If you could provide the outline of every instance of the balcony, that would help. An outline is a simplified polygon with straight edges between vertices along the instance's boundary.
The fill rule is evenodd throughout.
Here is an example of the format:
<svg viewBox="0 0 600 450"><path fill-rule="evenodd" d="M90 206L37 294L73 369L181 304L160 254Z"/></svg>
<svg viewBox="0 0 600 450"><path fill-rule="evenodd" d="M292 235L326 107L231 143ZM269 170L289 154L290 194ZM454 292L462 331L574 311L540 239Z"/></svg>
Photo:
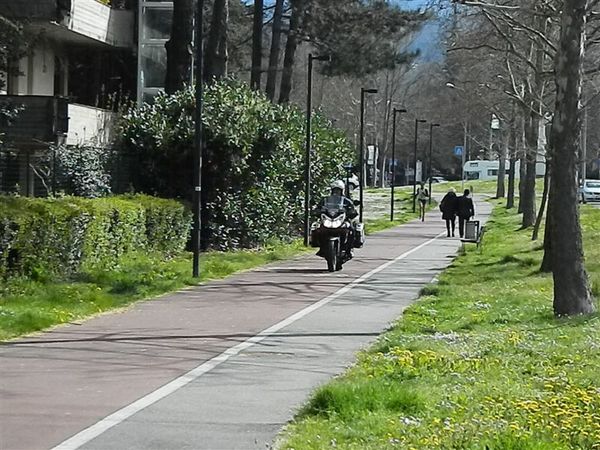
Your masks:
<svg viewBox="0 0 600 450"><path fill-rule="evenodd" d="M113 46L132 48L134 44L134 12L129 10L112 8L95 0L71 0L71 5L70 14L63 20L63 24L70 30L76 33Z"/></svg>
<svg viewBox="0 0 600 450"><path fill-rule="evenodd" d="M14 146L25 147L38 147L44 143L56 142L57 138L66 134L68 130L68 106L67 99L62 97L42 96L0 96L0 103L19 110L18 115L8 123L3 120L0 124L0 131L3 135L3 141Z"/></svg>
<svg viewBox="0 0 600 450"><path fill-rule="evenodd" d="M112 7L97 0L0 0L0 10L8 17L26 19L34 30L44 31L48 35L59 41L79 43L101 43L117 47L128 48L134 48L134 12L130 9L126 9L127 2L122 0L109 2L119 7Z"/></svg>
<svg viewBox="0 0 600 450"><path fill-rule="evenodd" d="M47 96L0 96L0 104L14 107L20 110L17 116L10 123L0 122L0 133L4 135L2 140L14 148L38 148L57 141L61 137L66 137L66 145L75 145L101 147L107 147L111 141L111 130L117 114L107 110L68 102L66 98Z"/></svg>
<svg viewBox="0 0 600 450"><path fill-rule="evenodd" d="M99 147L109 147L111 140L111 130L116 119L116 114L110 111L98 108L73 103L68 105L69 127L66 142L67 145L75 145Z"/></svg>

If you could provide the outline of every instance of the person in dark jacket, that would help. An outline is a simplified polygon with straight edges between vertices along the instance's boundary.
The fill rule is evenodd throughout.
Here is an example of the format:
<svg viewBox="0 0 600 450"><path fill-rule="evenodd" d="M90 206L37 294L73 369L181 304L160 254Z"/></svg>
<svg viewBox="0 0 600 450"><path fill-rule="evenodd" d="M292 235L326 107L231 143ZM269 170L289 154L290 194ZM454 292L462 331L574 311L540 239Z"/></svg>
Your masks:
<svg viewBox="0 0 600 450"><path fill-rule="evenodd" d="M463 195L457 198L457 213L459 220L459 233L461 238L464 238L465 226L466 222L475 215L474 205L472 200L470 197L470 193L469 189L465 189Z"/></svg>
<svg viewBox="0 0 600 450"><path fill-rule="evenodd" d="M447 235L449 237L454 237L455 233L456 221L456 217L458 209L458 197L456 196L456 192L454 188L450 188L448 192L443 198L440 204L440 210L442 213L442 219L446 221Z"/></svg>

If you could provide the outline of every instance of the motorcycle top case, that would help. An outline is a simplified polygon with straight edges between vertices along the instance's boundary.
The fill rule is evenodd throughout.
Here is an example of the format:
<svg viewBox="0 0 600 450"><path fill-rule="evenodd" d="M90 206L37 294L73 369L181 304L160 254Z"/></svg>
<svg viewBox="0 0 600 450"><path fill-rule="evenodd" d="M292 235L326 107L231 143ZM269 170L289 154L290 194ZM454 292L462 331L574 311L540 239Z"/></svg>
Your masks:
<svg viewBox="0 0 600 450"><path fill-rule="evenodd" d="M362 223L357 223L355 226L355 231L356 231L354 239L354 248L360 248L364 245L365 239L365 235L364 224Z"/></svg>

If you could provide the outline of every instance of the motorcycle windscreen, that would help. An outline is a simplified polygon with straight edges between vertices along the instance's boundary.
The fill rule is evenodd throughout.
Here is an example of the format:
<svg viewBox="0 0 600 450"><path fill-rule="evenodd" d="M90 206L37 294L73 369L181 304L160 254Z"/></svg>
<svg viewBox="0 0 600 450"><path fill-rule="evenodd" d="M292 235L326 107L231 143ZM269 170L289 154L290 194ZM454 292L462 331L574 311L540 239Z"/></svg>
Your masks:
<svg viewBox="0 0 600 450"><path fill-rule="evenodd" d="M332 195L333 196L326 197L324 201L323 208L323 212L327 214L328 216L333 217L344 211L344 200L342 196Z"/></svg>

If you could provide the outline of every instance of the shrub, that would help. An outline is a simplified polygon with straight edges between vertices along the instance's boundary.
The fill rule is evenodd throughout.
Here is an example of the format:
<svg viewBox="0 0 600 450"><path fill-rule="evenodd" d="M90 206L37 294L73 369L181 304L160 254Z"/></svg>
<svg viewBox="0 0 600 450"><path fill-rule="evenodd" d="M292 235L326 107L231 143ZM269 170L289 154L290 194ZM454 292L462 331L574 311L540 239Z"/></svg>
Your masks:
<svg viewBox="0 0 600 450"><path fill-rule="evenodd" d="M189 233L190 215L186 207L178 202L143 196L113 197L98 199L85 199L74 197L39 199L1 196L0 201L0 277L22 275L42 278L59 275L69 275L88 268L109 268L117 265L123 256L141 250L159 252L167 258L183 250Z"/></svg>
<svg viewBox="0 0 600 450"><path fill-rule="evenodd" d="M213 248L224 249L259 246L274 238L289 238L299 233L302 222L304 179L305 119L303 113L294 107L274 105L264 96L235 81L227 80L207 86L204 100L205 112L203 119L206 144L203 169L204 234ZM121 124L119 149L121 154L134 155L132 183L135 190L165 197L191 199L193 182L194 92L191 87L170 96L159 95L153 104L132 110L124 116ZM313 123L312 172L313 178L312 199L320 197L332 180L343 175L343 164L354 161L354 155L343 135L319 114L315 114Z"/></svg>

